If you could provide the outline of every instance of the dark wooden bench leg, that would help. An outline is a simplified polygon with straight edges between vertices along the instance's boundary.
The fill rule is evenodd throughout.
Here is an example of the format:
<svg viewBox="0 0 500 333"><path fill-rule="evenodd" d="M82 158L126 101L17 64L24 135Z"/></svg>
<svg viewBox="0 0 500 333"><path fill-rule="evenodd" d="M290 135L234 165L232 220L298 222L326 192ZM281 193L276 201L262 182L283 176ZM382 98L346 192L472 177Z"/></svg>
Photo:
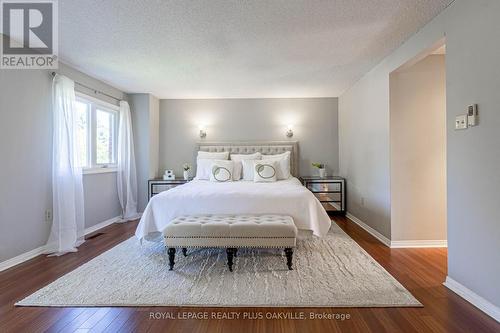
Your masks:
<svg viewBox="0 0 500 333"><path fill-rule="evenodd" d="M187 256L187 248L182 248L182 252L184 256Z"/></svg>
<svg viewBox="0 0 500 333"><path fill-rule="evenodd" d="M169 247L171 248L168 248L169 266L170 267L169 270L173 270L173 269L175 262L175 256L176 250L177 249Z"/></svg>
<svg viewBox="0 0 500 333"><path fill-rule="evenodd" d="M234 248L228 248L226 249L227 257L227 262L229 269L230 272L234 271L233 270L233 258L236 251L236 249Z"/></svg>
<svg viewBox="0 0 500 333"><path fill-rule="evenodd" d="M291 248L285 248L285 250L284 251L286 256L288 269L290 270L294 269L292 267L293 253L293 249Z"/></svg>

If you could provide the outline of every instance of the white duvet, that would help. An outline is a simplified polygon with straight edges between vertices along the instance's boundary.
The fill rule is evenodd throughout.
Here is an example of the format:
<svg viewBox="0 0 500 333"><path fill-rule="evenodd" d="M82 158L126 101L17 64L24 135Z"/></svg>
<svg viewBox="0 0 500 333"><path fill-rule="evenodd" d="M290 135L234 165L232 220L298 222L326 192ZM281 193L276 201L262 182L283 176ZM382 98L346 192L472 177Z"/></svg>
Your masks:
<svg viewBox="0 0 500 333"><path fill-rule="evenodd" d="M268 183L255 183L251 181L240 181L220 183L202 180L195 180L154 196L147 205L136 231L136 236L140 239L152 240L158 237L171 220L180 215L215 214L279 214L291 216L299 230L311 230L315 236L323 236L327 234L331 224L330 218L326 213L321 204L312 193L303 186L297 178Z"/></svg>

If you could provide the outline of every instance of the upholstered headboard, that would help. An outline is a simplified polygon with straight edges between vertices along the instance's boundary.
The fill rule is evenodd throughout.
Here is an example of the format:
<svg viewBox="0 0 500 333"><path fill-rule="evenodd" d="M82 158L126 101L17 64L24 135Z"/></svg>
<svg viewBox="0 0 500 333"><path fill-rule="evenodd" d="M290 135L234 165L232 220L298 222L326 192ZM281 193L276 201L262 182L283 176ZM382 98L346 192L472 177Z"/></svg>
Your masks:
<svg viewBox="0 0 500 333"><path fill-rule="evenodd" d="M264 155L270 155L283 153L287 151L291 151L291 175L298 177L299 175L299 160L298 141L260 141L254 142L250 141L248 142L199 142L197 145L197 151L218 152L228 151L232 154L251 154L256 152L260 152Z"/></svg>

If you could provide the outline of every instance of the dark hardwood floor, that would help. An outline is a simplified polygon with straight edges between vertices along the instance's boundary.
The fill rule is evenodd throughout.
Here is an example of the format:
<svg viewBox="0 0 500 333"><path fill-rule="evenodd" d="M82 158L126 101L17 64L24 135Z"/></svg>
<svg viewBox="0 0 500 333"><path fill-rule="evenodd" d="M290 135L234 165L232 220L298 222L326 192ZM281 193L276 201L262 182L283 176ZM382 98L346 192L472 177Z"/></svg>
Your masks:
<svg viewBox="0 0 500 333"><path fill-rule="evenodd" d="M424 308L303 308L172 308L165 307L61 308L15 307L14 303L121 242L132 236L137 223L115 224L98 231L103 234L89 240L81 246L79 252L57 257L40 256L13 268L0 273L0 332L175 332L344 332L500 332L500 324L483 313L443 286L447 268L447 249L389 249L355 224L342 217L334 217L336 223L398 280L423 304ZM261 314L276 317L303 312L308 317L312 314L332 314L343 315L345 319L271 319L267 320L251 319L154 319L150 317L170 314L186 316L206 311L211 318L237 312L240 316Z"/></svg>

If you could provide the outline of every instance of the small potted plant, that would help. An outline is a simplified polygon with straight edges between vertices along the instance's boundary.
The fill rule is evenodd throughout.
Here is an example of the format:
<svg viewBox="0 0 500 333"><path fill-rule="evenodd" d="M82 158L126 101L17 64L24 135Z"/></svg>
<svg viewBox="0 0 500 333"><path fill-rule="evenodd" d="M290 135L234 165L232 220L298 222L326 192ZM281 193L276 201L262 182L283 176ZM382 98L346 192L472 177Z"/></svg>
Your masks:
<svg viewBox="0 0 500 333"><path fill-rule="evenodd" d="M322 163L312 163L312 166L317 168L318 169L319 177L321 178L325 178L326 176L326 169L324 164Z"/></svg>
<svg viewBox="0 0 500 333"><path fill-rule="evenodd" d="M183 165L183 169L184 171L183 172L184 180L189 180L191 165L187 163L184 163Z"/></svg>

